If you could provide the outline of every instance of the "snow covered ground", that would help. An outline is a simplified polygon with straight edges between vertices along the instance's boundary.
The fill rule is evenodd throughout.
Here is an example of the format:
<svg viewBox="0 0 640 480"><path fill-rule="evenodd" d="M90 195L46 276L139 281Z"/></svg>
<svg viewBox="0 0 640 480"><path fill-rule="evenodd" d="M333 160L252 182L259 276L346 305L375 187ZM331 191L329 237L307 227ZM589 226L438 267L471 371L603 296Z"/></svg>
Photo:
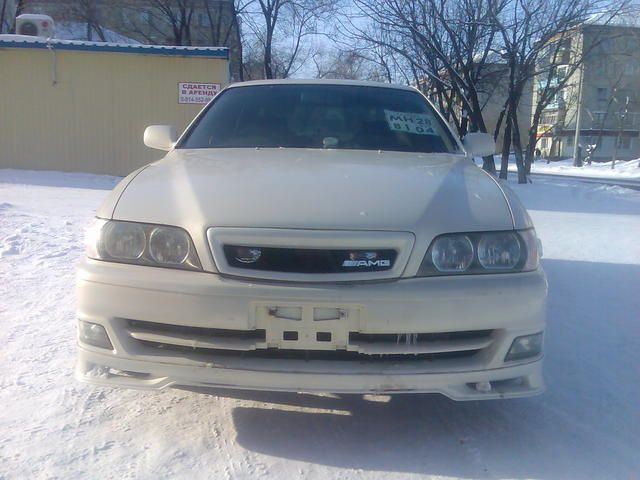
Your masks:
<svg viewBox="0 0 640 480"><path fill-rule="evenodd" d="M635 479L640 472L640 191L560 180L534 179L533 185L513 185L531 212L543 243L550 289L545 371L548 393L531 399L458 404L438 395L360 397L240 392L170 390L159 393L96 388L76 383L71 375L74 362L74 267L83 253L82 236L98 204L118 179L85 174L0 170L0 479L51 478L182 478L197 479L268 478L343 479L434 478Z"/></svg>
<svg viewBox="0 0 640 480"><path fill-rule="evenodd" d="M532 174L546 174L595 178L619 180L623 179L628 180L638 180L640 183L640 159L625 161L617 161L613 170L611 167L611 162L594 162L590 165L585 164L583 167L574 167L572 159L569 159L547 163L545 159L535 161L531 170ZM516 172L515 158L510 159L509 172ZM496 165L499 170L500 167L500 157L496 155Z"/></svg>

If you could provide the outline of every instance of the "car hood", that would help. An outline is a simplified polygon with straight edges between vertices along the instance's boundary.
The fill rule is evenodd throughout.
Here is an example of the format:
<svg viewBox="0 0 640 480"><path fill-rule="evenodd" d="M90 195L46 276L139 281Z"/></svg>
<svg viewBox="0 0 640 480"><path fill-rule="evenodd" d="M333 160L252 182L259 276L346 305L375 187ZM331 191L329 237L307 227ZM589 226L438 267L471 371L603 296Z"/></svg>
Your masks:
<svg viewBox="0 0 640 480"><path fill-rule="evenodd" d="M200 149L196 150L174 150L163 159L140 171L123 191L113 212L114 219L176 225L197 233L208 227L258 227L304 229L402 231L432 237L440 233L468 231L512 229L513 225L511 212L502 190L493 179L462 155L360 151L281 149Z"/></svg>

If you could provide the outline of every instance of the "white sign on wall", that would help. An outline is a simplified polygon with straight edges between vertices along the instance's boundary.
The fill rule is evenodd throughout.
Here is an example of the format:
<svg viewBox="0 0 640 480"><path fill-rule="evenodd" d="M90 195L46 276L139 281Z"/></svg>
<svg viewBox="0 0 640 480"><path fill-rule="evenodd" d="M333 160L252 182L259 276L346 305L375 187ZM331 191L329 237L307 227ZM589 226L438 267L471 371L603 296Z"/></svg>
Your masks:
<svg viewBox="0 0 640 480"><path fill-rule="evenodd" d="M178 104L207 104L220 90L221 84L207 83L181 82L178 85Z"/></svg>

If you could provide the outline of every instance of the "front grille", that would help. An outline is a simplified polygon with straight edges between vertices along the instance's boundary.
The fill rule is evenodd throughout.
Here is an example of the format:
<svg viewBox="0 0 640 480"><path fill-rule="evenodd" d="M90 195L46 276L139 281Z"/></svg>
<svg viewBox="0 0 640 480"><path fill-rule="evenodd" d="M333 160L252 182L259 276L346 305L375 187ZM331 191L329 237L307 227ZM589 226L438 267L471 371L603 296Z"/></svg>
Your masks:
<svg viewBox="0 0 640 480"><path fill-rule="evenodd" d="M238 330L200 327L184 326L143 321L129 320L128 325L134 329L143 329L156 332L179 334L188 334L213 338L224 338L251 339L255 341L265 341L265 329L247 330Z"/></svg>
<svg viewBox="0 0 640 480"><path fill-rule="evenodd" d="M380 272L392 269L397 257L397 251L392 249L312 249L265 247L242 245L224 245L223 249L227 262L231 267L248 270L266 271L286 273L317 274L372 272Z"/></svg>
<svg viewBox="0 0 640 480"><path fill-rule="evenodd" d="M180 348L218 350L226 350L245 351L254 349L265 342L265 330L258 329L254 330L234 330L210 328L180 326L130 320L127 330L130 337L144 344L154 344L163 348Z"/></svg>
<svg viewBox="0 0 640 480"><path fill-rule="evenodd" d="M374 334L350 332L346 349L324 350L309 350L285 348L267 348L265 330L235 330L179 326L130 320L127 329L129 336L141 345L155 350L170 351L187 356L192 353L224 357L260 358L267 359L366 361L406 361L463 358L475 355L491 344L493 340L493 331L489 330L431 333L403 334Z"/></svg>
<svg viewBox="0 0 640 480"><path fill-rule="evenodd" d="M162 344L151 342L142 342L146 345L158 350L180 352L184 354L196 353L221 357L234 358L288 360L321 361L344 361L381 362L410 362L418 360L437 360L461 358L467 358L477 354L479 350L472 350L423 354L364 354L356 352L343 350L315 350L267 349L262 350L240 351L199 348L192 348L183 346Z"/></svg>
<svg viewBox="0 0 640 480"><path fill-rule="evenodd" d="M487 339L491 336L492 330L476 330L474 331L444 332L433 333L403 334L372 334L353 332L349 333L349 339L350 343L365 343L372 344L414 342L419 343L423 342L446 341Z"/></svg>

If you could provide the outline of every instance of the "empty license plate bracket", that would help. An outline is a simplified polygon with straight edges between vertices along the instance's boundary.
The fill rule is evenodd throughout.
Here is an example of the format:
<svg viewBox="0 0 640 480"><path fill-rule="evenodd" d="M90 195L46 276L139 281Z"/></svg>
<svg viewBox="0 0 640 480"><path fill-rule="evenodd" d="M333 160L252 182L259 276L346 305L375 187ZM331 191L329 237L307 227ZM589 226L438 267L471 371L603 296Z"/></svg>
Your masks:
<svg viewBox="0 0 640 480"><path fill-rule="evenodd" d="M360 319L360 308L356 306L275 304L256 306L256 328L265 329L267 348L306 350L327 350L346 349L350 331L357 331Z"/></svg>

